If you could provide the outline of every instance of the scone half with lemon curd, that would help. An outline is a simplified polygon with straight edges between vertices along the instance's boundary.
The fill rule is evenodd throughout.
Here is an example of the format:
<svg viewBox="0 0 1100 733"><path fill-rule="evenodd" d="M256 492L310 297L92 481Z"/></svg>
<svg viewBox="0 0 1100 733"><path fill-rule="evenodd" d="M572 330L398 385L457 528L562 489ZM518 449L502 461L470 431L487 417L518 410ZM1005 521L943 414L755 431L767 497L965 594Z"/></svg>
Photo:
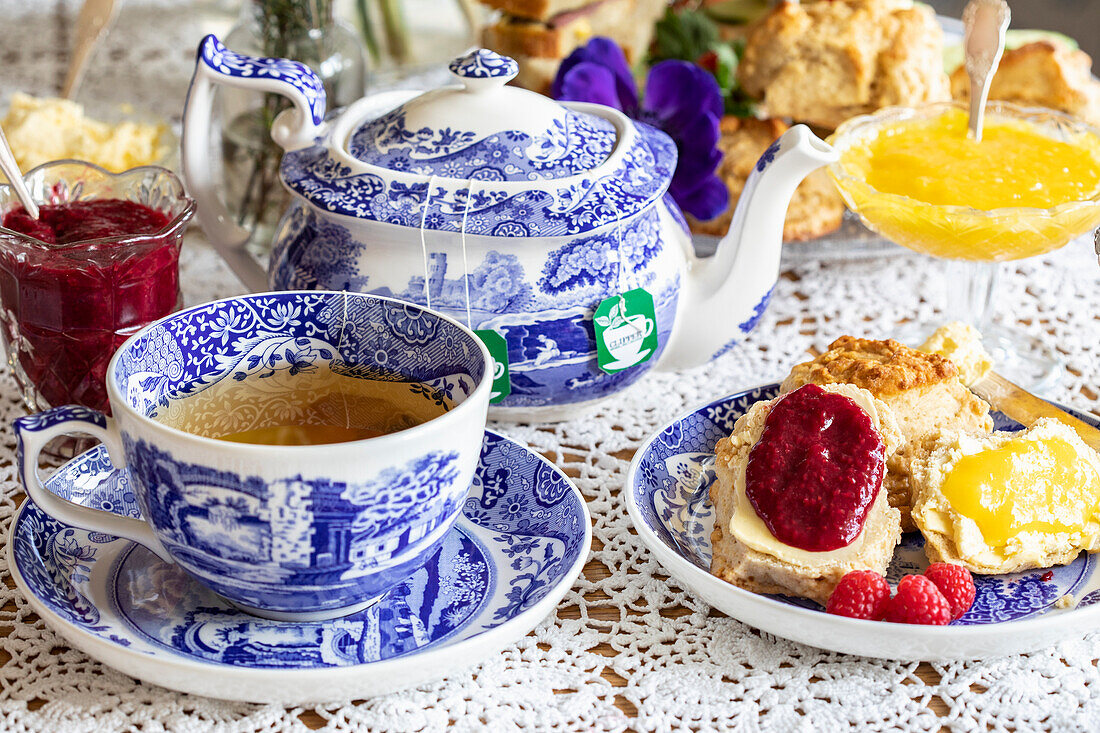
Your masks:
<svg viewBox="0 0 1100 733"><path fill-rule="evenodd" d="M835 340L826 352L807 362L795 365L781 386L781 392L786 393L805 384L822 385L848 383L867 390L890 407L901 429L903 440L897 451L888 455L886 486L890 504L901 512L902 530L909 531L915 528L911 520L910 462L920 454L925 436L940 429L989 432L993 427L988 404L969 390L961 381L958 367L945 356L914 349L894 340L874 340L845 335Z"/></svg>
<svg viewBox="0 0 1100 733"><path fill-rule="evenodd" d="M1075 430L1051 418L1042 418L1025 431L985 434L945 431L929 438L929 453L913 462L912 475L914 498L912 517L926 540L925 552L931 562L956 562L979 574L999 574L1071 563L1082 550L1093 552L1100 549L1100 456L1080 439Z"/></svg>
<svg viewBox="0 0 1100 733"><path fill-rule="evenodd" d="M808 598L824 604L842 576L851 570L868 569L885 574L901 535L899 511L891 507L880 483L885 472L885 456L895 451L903 438L890 408L865 390L846 383L806 388L845 397L867 416L880 443L876 481L859 532L843 546L822 551L793 546L776 537L749 497L749 461L770 425L769 419L778 404L795 393L756 403L736 423L730 437L719 440L716 446L716 480L710 488L710 497L717 513L712 536L712 574L752 592L784 594ZM812 465L814 460L838 461L843 469L843 444L835 442L814 454L806 453L799 458L811 461L798 467ZM805 499L805 487L791 487L783 501L797 502ZM827 430L834 421L827 415L820 422Z"/></svg>

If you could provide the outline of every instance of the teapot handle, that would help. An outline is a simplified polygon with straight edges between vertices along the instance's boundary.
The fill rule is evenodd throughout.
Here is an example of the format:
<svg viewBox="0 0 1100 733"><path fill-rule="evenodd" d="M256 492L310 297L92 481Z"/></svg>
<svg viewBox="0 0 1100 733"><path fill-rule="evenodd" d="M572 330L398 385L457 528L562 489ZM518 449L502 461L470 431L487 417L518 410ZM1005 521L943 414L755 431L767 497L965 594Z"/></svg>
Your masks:
<svg viewBox="0 0 1100 733"><path fill-rule="evenodd" d="M207 35L198 46L195 70L186 101L183 120L182 153L183 174L189 191L197 203L197 217L208 239L245 286L254 291L267 290L267 276L263 267L244 249L252 233L236 224L218 195L210 164L210 133L215 83L257 91L278 93L288 98L294 106L276 116L271 131L272 139L285 150L291 151L312 145L320 133L327 101L321 79L306 65L286 59L250 57L230 51L213 35Z"/></svg>

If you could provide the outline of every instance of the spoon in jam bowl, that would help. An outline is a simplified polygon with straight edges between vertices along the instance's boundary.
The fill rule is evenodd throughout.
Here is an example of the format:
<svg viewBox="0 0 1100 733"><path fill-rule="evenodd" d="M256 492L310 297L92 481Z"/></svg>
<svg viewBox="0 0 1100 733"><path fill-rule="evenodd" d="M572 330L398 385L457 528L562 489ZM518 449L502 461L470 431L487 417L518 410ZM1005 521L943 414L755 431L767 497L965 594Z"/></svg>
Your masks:
<svg viewBox="0 0 1100 733"><path fill-rule="evenodd" d="M39 209L27 187L13 153L1 127L0 130L0 169L11 184L20 202L28 214L34 219L39 219Z"/></svg>

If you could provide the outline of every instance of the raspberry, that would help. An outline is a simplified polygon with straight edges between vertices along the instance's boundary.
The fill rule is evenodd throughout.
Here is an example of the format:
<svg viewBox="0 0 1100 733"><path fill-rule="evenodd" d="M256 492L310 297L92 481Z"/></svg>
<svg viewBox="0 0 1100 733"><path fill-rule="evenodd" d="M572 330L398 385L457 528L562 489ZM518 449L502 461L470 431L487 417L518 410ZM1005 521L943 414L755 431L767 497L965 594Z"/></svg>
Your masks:
<svg viewBox="0 0 1100 733"><path fill-rule="evenodd" d="M878 620L882 618L890 597L890 588L884 577L870 570L856 570L845 574L836 587L828 600L826 612L853 618Z"/></svg>
<svg viewBox="0 0 1100 733"><path fill-rule="evenodd" d="M951 619L951 606L933 582L925 576L906 575L898 585L896 594L887 605L885 620L890 622L931 625L947 625Z"/></svg>
<svg viewBox="0 0 1100 733"><path fill-rule="evenodd" d="M975 598L976 591L973 579L969 570L961 566L948 563L933 563L925 570L924 575L934 583L947 601L952 610L952 620L958 619L969 610Z"/></svg>

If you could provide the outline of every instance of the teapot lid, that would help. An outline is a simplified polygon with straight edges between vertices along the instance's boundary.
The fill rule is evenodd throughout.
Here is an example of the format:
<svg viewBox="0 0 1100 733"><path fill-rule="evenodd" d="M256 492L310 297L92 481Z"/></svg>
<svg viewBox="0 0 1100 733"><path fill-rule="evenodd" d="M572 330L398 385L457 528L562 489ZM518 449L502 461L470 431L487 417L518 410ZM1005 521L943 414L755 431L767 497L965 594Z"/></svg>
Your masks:
<svg viewBox="0 0 1100 733"><path fill-rule="evenodd" d="M527 181L562 178L588 172L603 163L616 147L617 133L614 125L602 117L570 109L544 96L505 84L518 74L518 64L512 59L482 48L452 61L449 68L459 84L423 93L383 115L364 122L346 138L346 151L352 158L388 170L456 179L487 181Z"/></svg>

